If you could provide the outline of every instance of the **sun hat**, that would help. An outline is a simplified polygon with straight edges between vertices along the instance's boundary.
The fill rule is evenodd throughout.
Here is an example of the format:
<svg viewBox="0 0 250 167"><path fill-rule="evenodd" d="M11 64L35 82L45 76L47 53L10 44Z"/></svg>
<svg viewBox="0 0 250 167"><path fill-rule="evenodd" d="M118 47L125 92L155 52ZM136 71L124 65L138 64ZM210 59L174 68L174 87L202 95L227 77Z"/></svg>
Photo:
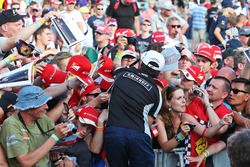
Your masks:
<svg viewBox="0 0 250 167"><path fill-rule="evenodd" d="M158 52L153 50L149 50L149 51L143 53L142 57L141 61L142 59L143 64L151 68L152 69L159 71L160 71L164 68L165 62L165 60L162 54ZM152 63L152 62L157 64L158 67L157 67L150 63Z"/></svg>
<svg viewBox="0 0 250 167"><path fill-rule="evenodd" d="M96 109L93 108L89 106L82 106L78 112L76 112L76 117L77 115L79 120L82 124L86 124L91 125L95 127L96 127L96 125L98 118L99 114Z"/></svg>
<svg viewBox="0 0 250 167"><path fill-rule="evenodd" d="M18 109L22 111L26 110L40 107L45 104L50 100L52 99L52 97L45 94L41 87L37 87L39 86L35 86L31 85L33 86L26 86L21 89L18 94L17 101L16 99L17 103L14 106L15 109Z"/></svg>
<svg viewBox="0 0 250 167"><path fill-rule="evenodd" d="M189 67L185 70L181 70L181 71L188 80L194 81L199 85L201 85L205 79L205 74L203 70L200 67L196 66L191 66Z"/></svg>

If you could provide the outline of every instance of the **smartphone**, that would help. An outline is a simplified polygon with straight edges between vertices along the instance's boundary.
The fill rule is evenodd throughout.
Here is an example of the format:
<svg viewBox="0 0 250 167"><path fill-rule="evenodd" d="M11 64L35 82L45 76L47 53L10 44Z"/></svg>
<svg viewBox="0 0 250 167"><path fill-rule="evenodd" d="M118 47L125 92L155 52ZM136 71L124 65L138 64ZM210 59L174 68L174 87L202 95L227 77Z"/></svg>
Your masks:
<svg viewBox="0 0 250 167"><path fill-rule="evenodd" d="M244 49L244 54L246 57L249 63L250 63L250 48L249 48L245 50Z"/></svg>

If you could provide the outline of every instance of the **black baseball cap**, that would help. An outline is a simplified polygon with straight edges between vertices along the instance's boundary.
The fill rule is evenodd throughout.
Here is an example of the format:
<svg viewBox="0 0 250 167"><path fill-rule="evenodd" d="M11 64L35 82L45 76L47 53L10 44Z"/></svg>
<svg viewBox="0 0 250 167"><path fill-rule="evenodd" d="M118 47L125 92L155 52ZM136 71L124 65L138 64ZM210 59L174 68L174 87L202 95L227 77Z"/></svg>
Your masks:
<svg viewBox="0 0 250 167"><path fill-rule="evenodd" d="M10 9L6 10L5 10L0 13L0 25L2 25L9 22L18 22L16 21L20 20L26 16L27 15L19 15L19 14L14 11L16 10Z"/></svg>
<svg viewBox="0 0 250 167"><path fill-rule="evenodd" d="M231 48L229 48L225 50L222 54L222 56L223 60L227 58L228 57L232 56L233 57L237 56L238 52L237 49Z"/></svg>

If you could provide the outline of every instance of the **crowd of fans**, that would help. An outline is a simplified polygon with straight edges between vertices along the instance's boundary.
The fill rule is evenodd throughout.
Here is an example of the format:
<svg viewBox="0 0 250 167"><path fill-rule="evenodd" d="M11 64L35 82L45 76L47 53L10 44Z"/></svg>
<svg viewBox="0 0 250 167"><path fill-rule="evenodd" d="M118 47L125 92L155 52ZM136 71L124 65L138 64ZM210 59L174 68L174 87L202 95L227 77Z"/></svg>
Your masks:
<svg viewBox="0 0 250 167"><path fill-rule="evenodd" d="M43 0L28 1L22 0L6 0L0 2L1 9L0 18L0 119L1 126L0 137L0 166L37 166L95 167L99 166L122 167L153 167L155 163L154 149L161 149L167 152L180 147L185 148L183 164L188 167L203 166L215 166L212 157L227 148L232 167L247 167L250 163L248 156L250 119L250 17L249 2L244 0L171 0L150 0L146 1L124 0ZM73 45L66 44L65 38L52 21L54 18L63 20L68 27L76 27L85 38ZM32 68L23 70L26 64L31 64ZM24 79L30 82L23 84Z"/></svg>

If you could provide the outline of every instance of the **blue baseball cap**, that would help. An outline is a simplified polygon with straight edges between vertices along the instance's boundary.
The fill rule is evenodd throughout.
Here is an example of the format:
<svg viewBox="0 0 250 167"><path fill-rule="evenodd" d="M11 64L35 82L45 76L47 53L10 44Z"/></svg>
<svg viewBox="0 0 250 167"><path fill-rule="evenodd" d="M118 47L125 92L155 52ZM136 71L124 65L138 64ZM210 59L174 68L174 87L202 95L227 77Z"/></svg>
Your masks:
<svg viewBox="0 0 250 167"><path fill-rule="evenodd" d="M228 41L227 40L226 47L227 49L230 48L236 49L243 46L241 42L237 39L232 39Z"/></svg>
<svg viewBox="0 0 250 167"><path fill-rule="evenodd" d="M52 99L52 97L45 94L43 90L40 87L36 86L25 86L19 91L18 96L16 101L18 102L14 105L15 110L16 109L18 109L22 111L30 109L32 109L40 107L45 104L50 100Z"/></svg>
<svg viewBox="0 0 250 167"><path fill-rule="evenodd" d="M223 8L226 8L231 7L229 8L237 9L239 6L234 5L232 1L233 0L223 0L221 4Z"/></svg>

